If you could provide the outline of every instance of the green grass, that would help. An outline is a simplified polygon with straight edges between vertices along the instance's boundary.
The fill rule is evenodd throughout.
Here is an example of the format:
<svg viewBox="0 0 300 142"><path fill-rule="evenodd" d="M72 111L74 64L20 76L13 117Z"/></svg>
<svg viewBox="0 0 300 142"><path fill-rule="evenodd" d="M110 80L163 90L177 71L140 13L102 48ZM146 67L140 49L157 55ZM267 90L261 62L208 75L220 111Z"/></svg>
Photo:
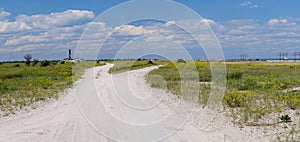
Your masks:
<svg viewBox="0 0 300 142"><path fill-rule="evenodd" d="M36 66L27 66L23 63L2 63L0 66L0 110L9 114L24 108L25 107L32 106L35 102L44 100L49 99L57 99L60 92L71 85L74 81L80 77L85 69L90 67L102 65L104 63L87 62L83 62L74 64L70 63L61 64L59 63L51 62L50 66L42 67L39 62ZM74 67L74 72L72 72L72 67ZM15 66L18 64L20 66Z"/></svg>
<svg viewBox="0 0 300 142"><path fill-rule="evenodd" d="M139 69L152 66L163 64L165 64L169 61L155 61L143 60L139 61L131 60L124 60L120 61L117 61L111 62L115 65L111 68L110 68L108 72L111 73L111 74L124 72L132 70Z"/></svg>
<svg viewBox="0 0 300 142"><path fill-rule="evenodd" d="M227 73L227 83L226 92L223 99L223 104L224 108L232 110L230 115L234 118L237 117L234 121L239 123L248 124L255 122L259 125L260 119L272 113L280 113L286 109L295 109L300 107L300 92L285 92L282 90L300 86L300 64L294 63L277 63L255 62L230 63L230 62L226 63ZM196 82L210 82L212 78L211 74L210 65L208 62L193 61L195 62L190 61L187 63L170 63L150 72L146 78L152 87L163 88L165 87L158 82L153 81L153 77L157 75L163 77L166 82L168 90L176 95L184 95L181 91L181 82L182 80L179 73L179 70L192 69L194 64L198 70L199 80ZM208 100L211 86L204 83L199 84L200 91L191 95L198 96L198 102L204 106L205 106Z"/></svg>

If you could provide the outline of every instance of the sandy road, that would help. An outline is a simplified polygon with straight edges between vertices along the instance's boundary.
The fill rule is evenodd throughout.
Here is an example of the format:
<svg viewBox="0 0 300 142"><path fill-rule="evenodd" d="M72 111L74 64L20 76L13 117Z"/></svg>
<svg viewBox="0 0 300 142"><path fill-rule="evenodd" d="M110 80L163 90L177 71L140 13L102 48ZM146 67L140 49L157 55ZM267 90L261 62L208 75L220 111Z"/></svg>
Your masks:
<svg viewBox="0 0 300 142"><path fill-rule="evenodd" d="M119 74L112 76L106 72L112 65L107 65L86 70L82 78L76 82L73 88L69 89L60 97L58 101L51 101L43 103L38 109L18 113L8 117L0 118L0 142L54 142L58 141L77 142L106 142L115 139L123 141L138 142L157 141L159 140L167 142L172 141L193 141L197 142L202 141L255 141L263 139L251 136L230 125L225 126L223 122L224 118L217 115L212 124L204 131L197 128L197 123L202 110L197 108L191 116L192 106L182 103L173 95L167 93L163 90L155 89L149 87L144 79L144 75L157 67L151 67ZM179 107L180 105L180 109L174 109Z"/></svg>

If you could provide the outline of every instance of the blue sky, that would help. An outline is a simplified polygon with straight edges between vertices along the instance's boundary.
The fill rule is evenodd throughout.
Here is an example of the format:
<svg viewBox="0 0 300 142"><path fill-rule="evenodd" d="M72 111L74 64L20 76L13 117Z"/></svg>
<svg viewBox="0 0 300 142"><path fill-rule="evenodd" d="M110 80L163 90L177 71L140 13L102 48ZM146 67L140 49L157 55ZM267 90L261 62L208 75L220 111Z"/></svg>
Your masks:
<svg viewBox="0 0 300 142"><path fill-rule="evenodd" d="M99 14L112 7L126 1L118 0L95 0L91 1L79 0L66 0L62 1L56 0L45 0L41 1L31 0L10 0L10 1L0 1L0 60L23 60L22 55L29 53L35 58L41 59L61 59L65 57L65 50L69 48L74 49L86 25L93 21ZM300 52L300 12L299 8L300 0L232 0L228 1L220 0L175 0L178 2L192 9L198 13L204 18L206 23L209 24L219 39L223 49L226 58L238 58L241 53L248 53L250 58L275 58L278 52L287 51L291 53L296 52ZM149 24L147 25L136 25L124 27L121 29L131 30L127 36L135 36L140 34L134 34L131 32L139 32L142 30L148 30L153 28L158 25ZM105 32L117 27L103 27L103 24L97 23L100 25L99 32ZM168 34L172 34L171 30ZM162 13L166 11L161 10ZM116 43L110 43L117 45Z"/></svg>
<svg viewBox="0 0 300 142"><path fill-rule="evenodd" d="M217 21L224 21L234 19L253 19L262 20L266 21L272 18L285 17L300 17L299 7L300 1L298 0L252 0L253 5L257 5L257 8L241 7L241 3L249 1L245 0L231 0L227 1L221 0L174 0L191 8L197 12L203 17L216 20ZM41 1L31 0L10 0L8 1L1 1L0 4L1 8L3 8L7 11L11 12L13 16L17 16L19 14L25 14L29 15L38 14L48 14L52 12L59 11L64 11L70 9L86 10L93 11L97 15L101 14L104 11L111 7L123 2L126 2L126 0L95 0L91 1L79 0L45 0Z"/></svg>

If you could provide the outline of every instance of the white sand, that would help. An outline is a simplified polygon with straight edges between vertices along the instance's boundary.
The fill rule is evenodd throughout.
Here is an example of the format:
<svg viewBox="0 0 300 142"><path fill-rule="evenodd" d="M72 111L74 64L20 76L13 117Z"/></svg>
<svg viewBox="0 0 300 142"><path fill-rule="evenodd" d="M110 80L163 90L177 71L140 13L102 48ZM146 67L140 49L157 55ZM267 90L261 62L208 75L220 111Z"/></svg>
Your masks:
<svg viewBox="0 0 300 142"><path fill-rule="evenodd" d="M83 78L76 82L73 88L66 90L66 93L61 96L58 101L49 101L40 105L37 109L22 112L6 117L0 118L0 142L54 142L58 141L77 142L106 142L112 140L99 134L87 123L79 109L75 94L80 99L88 99L92 95L98 95L98 97L104 107L98 109L104 111L108 109L109 113L98 114L94 114L92 109L90 115L100 118L98 126L96 123L94 127L103 126L99 130L114 139L118 139L123 141L138 142L155 140L172 132L176 132L162 141L186 142L213 141L219 142L220 141L268 141L275 138L274 127L246 127L242 129L232 124L227 117L224 116L224 112L219 112L211 124L205 130L201 130L197 127L202 110L200 106L196 108L193 115L187 120L184 114L191 111L190 105L181 104L184 108L176 112L173 111L180 101L173 95L166 93L163 90L150 88L144 79L144 75L157 67L151 67L129 72L129 82L122 82L122 79L127 78L127 73L113 75L114 82L120 85L129 84L137 98L142 99L142 102L135 98L126 96L129 93L125 86L113 86L111 75L106 72L113 65L107 65L86 70ZM147 129L142 129L135 127L127 126L128 123L143 124L150 124L156 120L165 119L171 115L175 119L156 125ZM127 105L137 106L143 108L154 105L154 108L142 111L128 107ZM180 124L184 119L188 122L181 128L175 127L177 119ZM91 78L95 79L96 91L88 88L94 88L88 83ZM109 119L108 114L112 115L124 122L119 124L117 121ZM113 89L117 90L118 98L113 94ZM126 106L121 100L128 103ZM149 90L156 93L150 94ZM80 88L80 91L74 92ZM156 105L157 101L160 104Z"/></svg>

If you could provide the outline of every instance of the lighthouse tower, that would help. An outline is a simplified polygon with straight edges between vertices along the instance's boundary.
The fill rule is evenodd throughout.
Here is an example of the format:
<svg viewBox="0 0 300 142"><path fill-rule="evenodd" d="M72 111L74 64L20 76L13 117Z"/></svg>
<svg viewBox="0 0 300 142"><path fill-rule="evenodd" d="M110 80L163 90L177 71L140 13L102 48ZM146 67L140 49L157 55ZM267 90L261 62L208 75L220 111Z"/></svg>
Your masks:
<svg viewBox="0 0 300 142"><path fill-rule="evenodd" d="M71 49L69 49L69 60L71 60Z"/></svg>

